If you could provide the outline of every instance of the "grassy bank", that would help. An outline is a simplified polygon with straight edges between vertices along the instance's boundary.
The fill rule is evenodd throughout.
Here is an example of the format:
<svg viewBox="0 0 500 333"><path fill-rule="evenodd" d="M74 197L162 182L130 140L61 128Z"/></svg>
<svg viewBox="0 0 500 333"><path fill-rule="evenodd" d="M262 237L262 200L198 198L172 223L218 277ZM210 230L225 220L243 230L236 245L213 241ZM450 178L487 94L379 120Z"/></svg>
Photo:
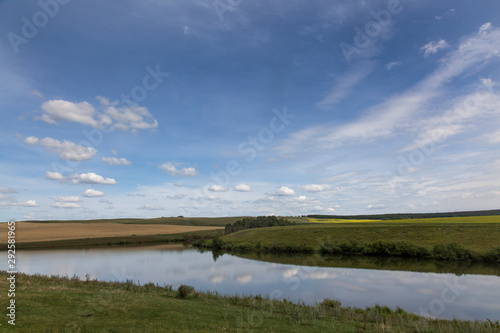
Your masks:
<svg viewBox="0 0 500 333"><path fill-rule="evenodd" d="M422 258L450 261L479 261L495 264L500 264L500 216L465 217L413 220L398 220L387 222L327 223L243 230L214 240L197 242L196 246L239 252L256 252L319 253L338 255L365 255Z"/></svg>
<svg viewBox="0 0 500 333"><path fill-rule="evenodd" d="M5 315L0 316L0 323L4 331L29 332L242 332L462 332L498 332L500 327L499 323L485 322L468 322L425 319L401 310L379 306L363 309L342 307L338 301L326 300L314 306L300 305L285 301L272 300L258 296L254 297L225 297L212 293L195 292L190 286L180 286L176 291L170 286L156 286L152 284L138 286L129 281L122 283L113 283L93 281L81 281L76 278L68 278L37 276L18 274L16 282L16 327L9 325ZM8 289L6 272L0 272L0 287L3 291ZM2 298L2 308L6 309L8 300Z"/></svg>

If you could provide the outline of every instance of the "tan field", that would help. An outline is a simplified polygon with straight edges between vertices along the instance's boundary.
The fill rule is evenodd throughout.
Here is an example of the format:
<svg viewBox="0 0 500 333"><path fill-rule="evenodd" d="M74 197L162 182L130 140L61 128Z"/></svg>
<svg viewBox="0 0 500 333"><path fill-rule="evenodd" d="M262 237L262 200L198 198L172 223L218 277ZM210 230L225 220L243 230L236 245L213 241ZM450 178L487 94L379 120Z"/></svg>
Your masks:
<svg viewBox="0 0 500 333"><path fill-rule="evenodd" d="M222 227L188 226L176 225L138 224L100 223L41 223L17 222L15 226L16 242L20 243L25 242L36 242L62 240L92 238L115 237L130 236L134 235L138 236L174 234L197 231L223 229ZM7 223L0 223L0 233L6 239L8 230Z"/></svg>

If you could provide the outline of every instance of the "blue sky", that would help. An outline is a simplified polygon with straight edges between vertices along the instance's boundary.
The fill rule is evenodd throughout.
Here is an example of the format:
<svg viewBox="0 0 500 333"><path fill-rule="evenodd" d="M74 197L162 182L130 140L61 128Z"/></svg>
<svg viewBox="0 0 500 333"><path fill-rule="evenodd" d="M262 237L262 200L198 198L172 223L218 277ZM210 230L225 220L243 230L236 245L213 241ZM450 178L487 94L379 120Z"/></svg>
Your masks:
<svg viewBox="0 0 500 333"><path fill-rule="evenodd" d="M251 1L245 0L139 1L79 1L75 0L3 1L0 6L0 219L76 219L126 217L338 214L342 215L399 212L428 212L500 208L500 3L496 1Z"/></svg>

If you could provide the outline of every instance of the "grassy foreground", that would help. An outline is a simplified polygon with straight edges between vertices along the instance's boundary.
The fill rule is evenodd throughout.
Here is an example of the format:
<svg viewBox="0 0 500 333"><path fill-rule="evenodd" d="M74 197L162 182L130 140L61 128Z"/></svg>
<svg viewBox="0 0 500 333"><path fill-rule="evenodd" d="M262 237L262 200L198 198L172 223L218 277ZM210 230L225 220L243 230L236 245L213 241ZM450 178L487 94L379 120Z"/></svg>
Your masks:
<svg viewBox="0 0 500 333"><path fill-rule="evenodd" d="M226 297L213 293L201 293L188 286L180 286L178 290L173 290L171 286L156 286L152 284L141 286L134 285L132 281L121 283L100 282L91 280L84 281L74 278L18 274L16 290L16 326L7 323L8 318L4 313L0 318L3 331L28 332L226 332L498 332L500 328L499 322L468 322L425 319L398 309L394 310L380 306L363 309L341 307L340 302L333 300L325 300L313 307L259 297ZM6 272L0 271L0 287L3 291L8 289ZM8 300L2 297L1 306L5 313Z"/></svg>

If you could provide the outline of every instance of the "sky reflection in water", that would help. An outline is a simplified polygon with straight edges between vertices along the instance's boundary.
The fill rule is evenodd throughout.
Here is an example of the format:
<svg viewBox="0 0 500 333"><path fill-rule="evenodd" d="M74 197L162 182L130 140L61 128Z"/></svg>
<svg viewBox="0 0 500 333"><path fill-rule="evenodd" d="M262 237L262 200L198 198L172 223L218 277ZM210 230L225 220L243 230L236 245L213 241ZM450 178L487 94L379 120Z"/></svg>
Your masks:
<svg viewBox="0 0 500 333"><path fill-rule="evenodd" d="M150 282L161 285L171 284L176 288L181 284L193 285L197 290L216 290L222 294L258 294L295 301L303 301L309 304L328 298L340 300L344 306L367 307L375 304L386 305L392 308L400 307L410 312L432 315L442 318L468 320L483 319L500 320L500 277L483 275L462 275L362 269L311 267L278 264L245 259L230 255L223 255L214 262L211 252L200 253L193 249L186 249L176 245L168 245L143 248L56 250L18 251L18 271L30 274L64 275L84 277L88 274L100 280L114 280L123 281L130 279L142 284ZM3 263L0 268L6 270L6 263Z"/></svg>

